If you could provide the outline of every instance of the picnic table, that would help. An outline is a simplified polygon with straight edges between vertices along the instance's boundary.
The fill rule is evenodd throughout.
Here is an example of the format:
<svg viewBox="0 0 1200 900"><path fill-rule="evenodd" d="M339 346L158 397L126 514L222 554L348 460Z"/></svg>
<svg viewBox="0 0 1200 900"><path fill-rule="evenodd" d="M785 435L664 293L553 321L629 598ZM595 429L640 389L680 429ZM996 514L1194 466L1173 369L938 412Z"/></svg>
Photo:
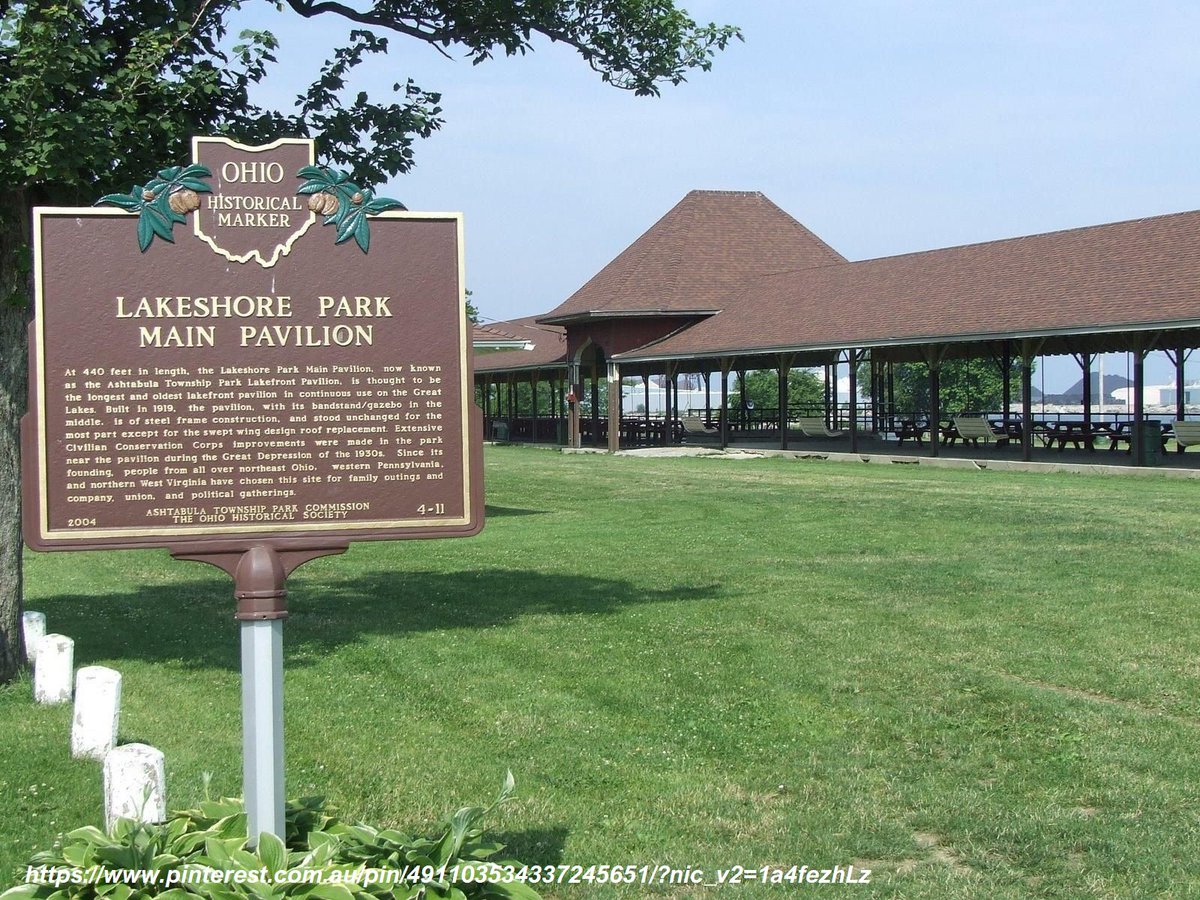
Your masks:
<svg viewBox="0 0 1200 900"><path fill-rule="evenodd" d="M1103 436L1111 438L1112 430L1107 424L1070 421L1046 422L1045 429L1042 433L1042 439L1047 449L1057 442L1059 451L1063 451L1070 442L1075 449L1085 448L1089 451L1095 452L1095 438Z"/></svg>
<svg viewBox="0 0 1200 900"><path fill-rule="evenodd" d="M903 419L893 423L893 429L897 439L897 445L902 445L905 439L915 439L919 447L923 444L923 438L929 431L928 423L919 421L915 419Z"/></svg>
<svg viewBox="0 0 1200 900"><path fill-rule="evenodd" d="M656 446L662 444L666 425L662 419L652 419L648 422L642 417L627 416L621 419L621 441L626 444ZM672 443L680 443L683 438L683 427L679 421L675 420L671 429ZM605 437L607 434L606 419L602 424Z"/></svg>
<svg viewBox="0 0 1200 900"><path fill-rule="evenodd" d="M1125 453L1129 454L1132 449L1132 443L1134 431L1132 422L1125 421L1115 423L1109 431L1109 451L1117 449L1123 442L1125 445ZM1168 439L1173 436L1172 423L1160 421L1156 423L1161 427L1161 449L1165 451ZM1151 425L1156 424L1154 420L1145 420L1146 424Z"/></svg>

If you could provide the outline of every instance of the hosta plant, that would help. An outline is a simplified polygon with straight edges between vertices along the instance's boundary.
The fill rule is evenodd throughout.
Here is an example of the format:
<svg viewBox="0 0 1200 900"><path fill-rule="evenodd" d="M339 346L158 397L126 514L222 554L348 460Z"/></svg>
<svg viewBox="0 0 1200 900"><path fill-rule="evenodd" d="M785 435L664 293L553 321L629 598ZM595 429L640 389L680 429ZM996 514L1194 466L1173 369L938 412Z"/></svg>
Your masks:
<svg viewBox="0 0 1200 900"><path fill-rule="evenodd" d="M89 825L62 835L53 848L36 854L27 865L25 882L0 894L0 900L299 900L538 900L539 895L520 880L500 878L500 873L521 871L521 863L499 857L504 846L487 839L480 825L482 818L510 797L515 786L510 772L495 802L487 807L465 807L452 814L440 836L415 838L396 830L344 823L318 798L308 798L287 804L285 838L264 833L251 848L243 802L237 799L207 800L194 809L173 812L164 824L143 824L122 818L107 832Z"/></svg>

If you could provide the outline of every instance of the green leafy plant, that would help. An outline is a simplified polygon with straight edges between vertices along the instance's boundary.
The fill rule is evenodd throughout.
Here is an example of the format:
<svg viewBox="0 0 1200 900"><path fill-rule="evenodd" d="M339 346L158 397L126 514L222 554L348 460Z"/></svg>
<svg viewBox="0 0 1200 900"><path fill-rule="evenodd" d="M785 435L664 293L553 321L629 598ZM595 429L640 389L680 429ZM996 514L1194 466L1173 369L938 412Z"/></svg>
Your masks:
<svg viewBox="0 0 1200 900"><path fill-rule="evenodd" d="M493 871L520 870L519 862L498 857L504 846L486 838L479 822L513 795L515 784L509 772L496 800L488 807L464 807L453 813L440 836L416 839L399 831L341 822L320 797L288 802L284 839L264 832L253 849L249 846L246 811L240 799L205 800L197 808L172 812L164 824L144 824L121 818L107 832L90 825L63 834L52 849L34 855L27 866L38 875L0 894L0 900L273 900L539 900L539 894L521 882L479 878L485 865ZM395 872L395 878L363 878L368 869Z"/></svg>
<svg viewBox="0 0 1200 900"><path fill-rule="evenodd" d="M211 187L203 179L212 176L207 166L190 165L185 167L173 167L162 170L144 186L135 185L129 194L106 194L95 205L108 204L139 214L138 231L139 247L143 253L147 250L155 236L173 244L173 225L186 222L186 214L199 208L198 193L211 191Z"/></svg>
<svg viewBox="0 0 1200 900"><path fill-rule="evenodd" d="M374 196L370 189L360 187L350 180L350 174L319 166L306 166L299 170L297 177L307 179L297 193L310 195L309 209L324 216L323 225L336 225L335 243L343 243L352 237L364 253L368 251L370 239L368 216L395 209L406 209L398 200Z"/></svg>

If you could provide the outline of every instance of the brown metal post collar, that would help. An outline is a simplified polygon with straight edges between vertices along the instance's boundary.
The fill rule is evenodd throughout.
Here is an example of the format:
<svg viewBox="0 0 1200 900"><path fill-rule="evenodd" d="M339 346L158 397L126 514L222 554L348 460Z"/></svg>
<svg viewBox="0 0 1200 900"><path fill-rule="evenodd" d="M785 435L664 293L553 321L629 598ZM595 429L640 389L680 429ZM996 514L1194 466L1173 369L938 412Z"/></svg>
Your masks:
<svg viewBox="0 0 1200 900"><path fill-rule="evenodd" d="M287 617L286 598L286 574L281 558L273 547L262 543L250 547L241 557L234 572L235 596L238 602L235 619L245 621L283 619Z"/></svg>
<svg viewBox="0 0 1200 900"><path fill-rule="evenodd" d="M183 545L169 548L173 558L202 562L221 569L233 577L237 607L235 618L242 621L282 619L287 617L286 596L286 578L298 566L315 558L343 553L348 549L348 543L336 544L332 543L315 546L310 542L272 540L253 544L228 543Z"/></svg>

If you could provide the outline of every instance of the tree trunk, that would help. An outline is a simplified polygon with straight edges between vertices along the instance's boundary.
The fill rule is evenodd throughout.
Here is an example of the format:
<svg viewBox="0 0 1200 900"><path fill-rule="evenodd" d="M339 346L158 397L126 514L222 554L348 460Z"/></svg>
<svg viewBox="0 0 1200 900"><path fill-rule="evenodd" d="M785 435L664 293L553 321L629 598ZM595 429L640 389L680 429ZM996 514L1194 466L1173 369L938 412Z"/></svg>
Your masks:
<svg viewBox="0 0 1200 900"><path fill-rule="evenodd" d="M22 578L21 483L19 424L27 404L27 357L26 326L28 319L28 276L30 212L21 193L0 195L0 685L13 679L25 661L22 621Z"/></svg>

